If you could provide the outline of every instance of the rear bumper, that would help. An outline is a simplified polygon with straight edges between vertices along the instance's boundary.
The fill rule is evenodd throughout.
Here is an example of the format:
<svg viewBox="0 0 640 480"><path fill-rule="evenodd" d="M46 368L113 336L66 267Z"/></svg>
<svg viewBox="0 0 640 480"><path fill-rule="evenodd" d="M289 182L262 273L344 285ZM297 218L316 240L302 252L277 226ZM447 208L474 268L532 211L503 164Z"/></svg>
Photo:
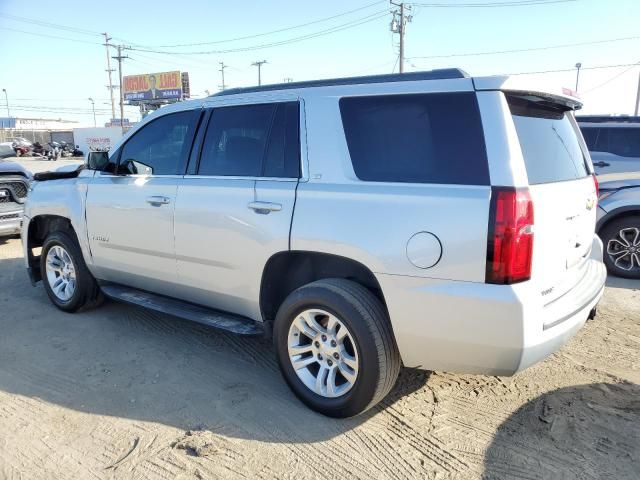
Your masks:
<svg viewBox="0 0 640 480"><path fill-rule="evenodd" d="M586 261L582 278L571 290L553 302L545 304L542 294L531 286L531 282L507 286L407 277L379 274L378 279L382 287L389 310L394 331L403 361L406 366L463 373L511 375L541 360L556 351L582 327L603 294L606 272L602 259L602 243L595 235L591 255Z"/></svg>

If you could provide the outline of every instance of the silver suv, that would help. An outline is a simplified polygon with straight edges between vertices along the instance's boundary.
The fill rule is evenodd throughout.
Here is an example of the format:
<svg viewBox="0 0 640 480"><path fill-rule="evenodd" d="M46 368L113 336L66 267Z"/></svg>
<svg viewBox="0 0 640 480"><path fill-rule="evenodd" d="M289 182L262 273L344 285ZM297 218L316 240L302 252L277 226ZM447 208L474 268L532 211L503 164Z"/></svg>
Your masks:
<svg viewBox="0 0 640 480"><path fill-rule="evenodd" d="M99 301L103 295L244 334L271 334L282 374L295 394L312 409L337 418L355 415L378 403L392 388L401 366L508 376L542 359L559 348L584 324L602 295L605 278L601 242L595 235L597 188L591 162L572 113L580 104L573 98L536 91L507 77L472 78L456 69L415 73L297 83L225 91L205 99L180 103L159 110L137 125L108 156L96 154L85 170L40 176L30 195L22 232L27 267L34 282L41 279L53 304L70 312Z"/></svg>

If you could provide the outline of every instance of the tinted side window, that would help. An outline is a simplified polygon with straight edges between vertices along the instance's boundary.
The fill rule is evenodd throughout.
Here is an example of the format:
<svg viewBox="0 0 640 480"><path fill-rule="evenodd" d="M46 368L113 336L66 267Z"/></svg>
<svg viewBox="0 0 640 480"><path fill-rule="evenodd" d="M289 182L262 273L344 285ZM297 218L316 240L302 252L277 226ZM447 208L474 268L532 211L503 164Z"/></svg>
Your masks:
<svg viewBox="0 0 640 480"><path fill-rule="evenodd" d="M271 129L269 145L267 151L264 168L262 176L267 177L298 178L300 175L300 155L299 132L299 105L295 102L278 104L277 109Z"/></svg>
<svg viewBox="0 0 640 480"><path fill-rule="evenodd" d="M599 128L587 127L581 127L581 131L583 135L586 144L589 151L596 151L596 144L598 139L598 135L600 130Z"/></svg>
<svg viewBox="0 0 640 480"><path fill-rule="evenodd" d="M473 92L355 97L340 99L340 109L348 146L355 173L359 179L371 181L482 185L489 185L489 173L483 132L477 100Z"/></svg>
<svg viewBox="0 0 640 480"><path fill-rule="evenodd" d="M198 174L203 175L228 176L260 176L262 164L271 125L276 108L275 104L223 107L214 109L204 140Z"/></svg>
<svg viewBox="0 0 640 480"><path fill-rule="evenodd" d="M523 155L528 178L530 184L539 184L571 180L585 177L589 174L584 156L577 137L577 127L572 118L572 114L560 105L552 104L543 99L539 101L529 97L514 95L507 95L507 99L517 133Z"/></svg>
<svg viewBox="0 0 640 480"><path fill-rule="evenodd" d="M622 156L629 157L640 157L640 129L624 127L619 128L608 128L608 149L606 151Z"/></svg>
<svg viewBox="0 0 640 480"><path fill-rule="evenodd" d="M198 115L197 111L186 111L166 115L158 118L143 127L130 138L123 147L118 168L119 173L129 174L168 175L182 174L189 153Z"/></svg>

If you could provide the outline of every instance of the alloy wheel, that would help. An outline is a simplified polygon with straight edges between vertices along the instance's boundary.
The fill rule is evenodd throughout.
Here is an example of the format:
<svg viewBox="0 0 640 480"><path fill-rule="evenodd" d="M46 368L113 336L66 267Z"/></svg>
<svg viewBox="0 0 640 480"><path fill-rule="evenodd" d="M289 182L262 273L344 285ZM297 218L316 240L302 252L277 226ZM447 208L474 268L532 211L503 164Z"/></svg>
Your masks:
<svg viewBox="0 0 640 480"><path fill-rule="evenodd" d="M298 314L290 326L288 336L288 353L291 364L298 377L308 389L325 398L336 398L344 395L352 389L358 377L359 365L358 353L351 333L343 322L334 315L326 311L318 309L309 309Z"/></svg>
<svg viewBox="0 0 640 480"><path fill-rule="evenodd" d="M610 239L607 243L607 252L612 262L616 267L626 271L632 271L636 269L640 269L640 230L635 227L620 229L616 236Z"/></svg>
<svg viewBox="0 0 640 480"><path fill-rule="evenodd" d="M57 298L64 302L69 301L72 297L76 289L76 274L73 262L67 251L61 245L55 245L47 251L46 264L46 272L47 280L52 291Z"/></svg>

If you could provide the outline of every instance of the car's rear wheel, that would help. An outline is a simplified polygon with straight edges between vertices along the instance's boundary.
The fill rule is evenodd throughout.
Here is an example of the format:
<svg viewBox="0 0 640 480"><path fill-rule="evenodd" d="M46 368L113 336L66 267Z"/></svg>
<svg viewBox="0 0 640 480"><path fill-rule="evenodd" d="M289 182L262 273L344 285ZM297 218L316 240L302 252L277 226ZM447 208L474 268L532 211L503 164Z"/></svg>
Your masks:
<svg viewBox="0 0 640 480"><path fill-rule="evenodd" d="M279 309L274 326L274 342L281 371L292 390L307 406L323 414L334 417L349 417L365 411L383 399L394 385L400 369L400 358L389 320L384 307L378 298L359 284L343 279L325 279L308 284L291 293Z"/></svg>
<svg viewBox="0 0 640 480"><path fill-rule="evenodd" d="M631 215L616 219L609 223L605 227L600 233L604 246L604 260L609 273L626 278L640 279L640 215Z"/></svg>
<svg viewBox="0 0 640 480"><path fill-rule="evenodd" d="M42 277L45 289L52 303L63 311L74 312L86 305L99 303L101 296L97 283L87 268L79 246L72 233L56 231L49 234L43 243L40 262Z"/></svg>

